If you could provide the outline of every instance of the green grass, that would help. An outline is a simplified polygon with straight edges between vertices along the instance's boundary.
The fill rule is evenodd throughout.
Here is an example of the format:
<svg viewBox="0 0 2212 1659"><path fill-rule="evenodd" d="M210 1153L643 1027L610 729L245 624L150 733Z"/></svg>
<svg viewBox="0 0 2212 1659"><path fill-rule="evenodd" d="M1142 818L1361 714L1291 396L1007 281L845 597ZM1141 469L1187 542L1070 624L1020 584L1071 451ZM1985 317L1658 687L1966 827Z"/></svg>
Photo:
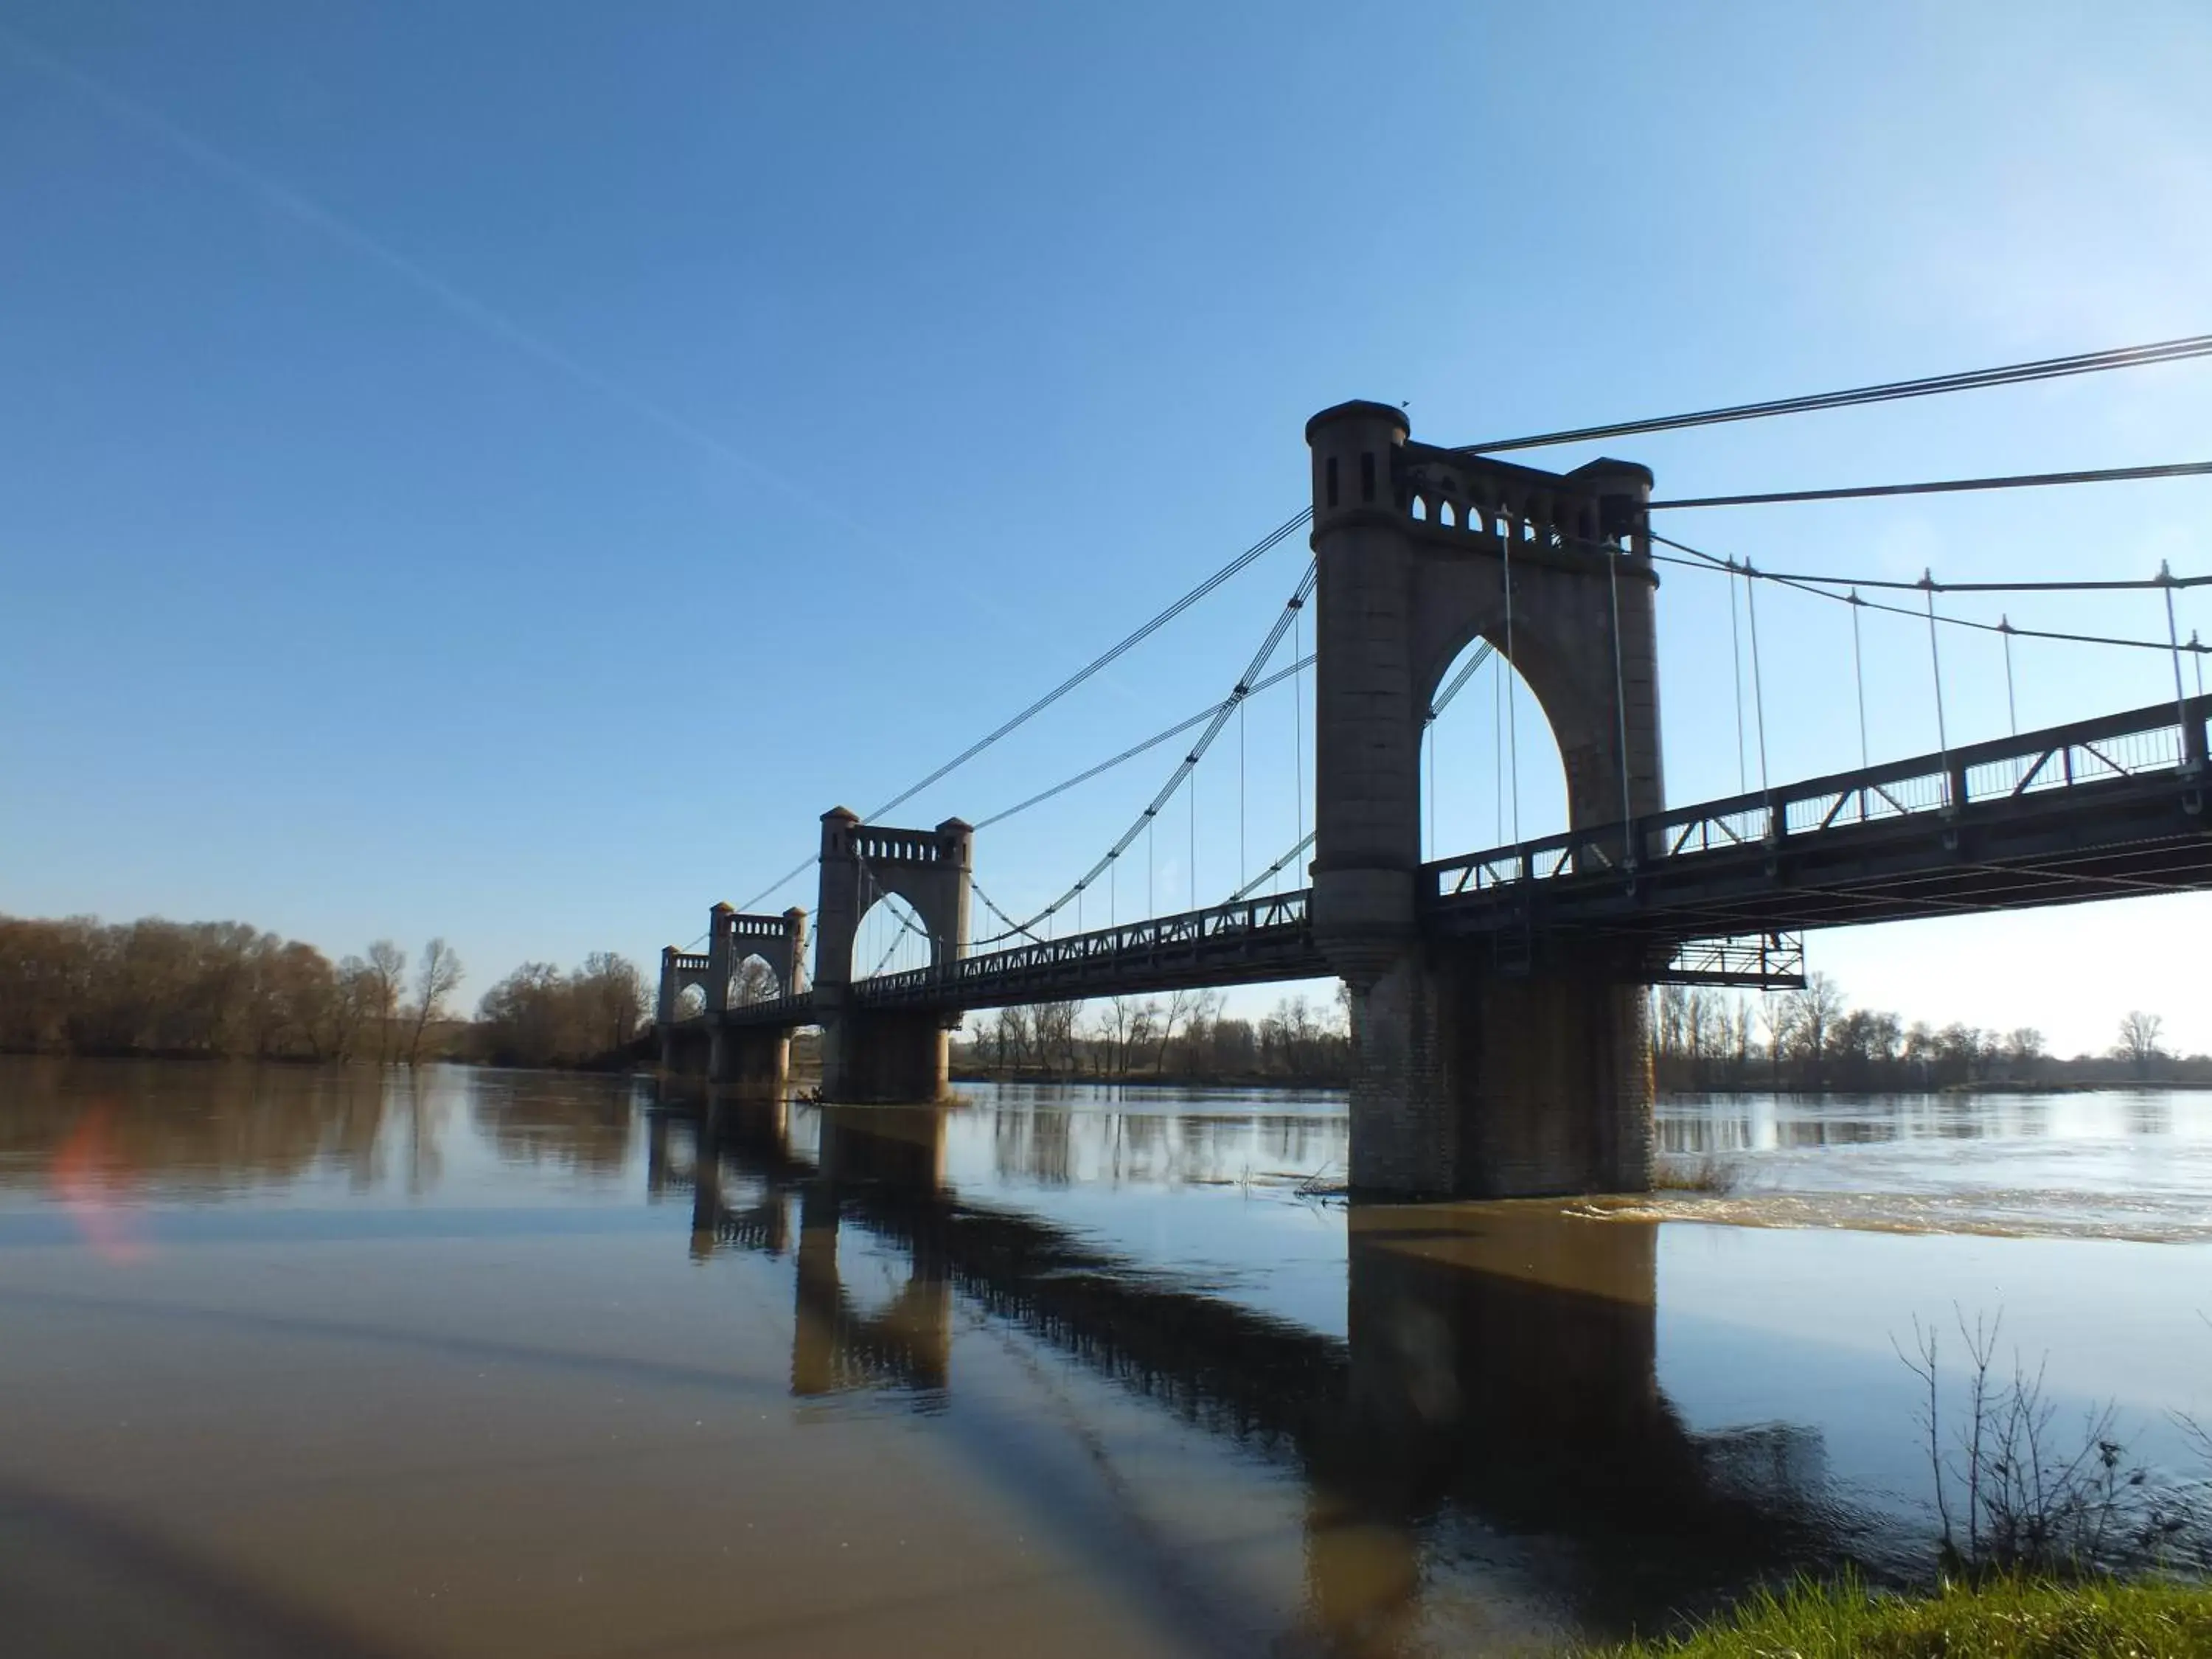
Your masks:
<svg viewBox="0 0 2212 1659"><path fill-rule="evenodd" d="M1873 1596L1859 1586L1800 1586L1781 1595L1760 1594L1711 1624L1674 1641L1637 1643L1601 1651L1615 1659L1663 1655L1702 1659L2163 1659L2169 1656L2212 1656L2212 1586L1998 1580L1972 1587L1956 1585L1924 1597Z"/></svg>

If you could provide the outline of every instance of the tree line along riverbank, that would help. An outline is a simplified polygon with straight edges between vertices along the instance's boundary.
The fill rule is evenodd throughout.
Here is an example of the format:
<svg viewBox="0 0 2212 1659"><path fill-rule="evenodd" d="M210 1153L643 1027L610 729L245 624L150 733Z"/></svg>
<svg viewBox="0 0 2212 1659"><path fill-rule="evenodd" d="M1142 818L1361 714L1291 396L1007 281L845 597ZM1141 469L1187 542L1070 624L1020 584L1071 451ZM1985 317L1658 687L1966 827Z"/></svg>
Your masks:
<svg viewBox="0 0 2212 1659"><path fill-rule="evenodd" d="M601 1069L649 1061L653 988L640 967L616 951L593 952L573 968L526 962L491 986L468 1012L459 1000L469 972L447 941L434 938L411 951L385 939L334 960L316 946L240 923L0 918L0 1052L333 1061L458 1060L508 1065ZM2156 1011L2121 1010L2106 1051L2059 1058L2031 1026L1999 1031L1905 1020L1895 1013L1855 1006L1832 979L1814 973L1802 990L1761 997L1668 985L1651 994L1654 1079L1662 1091L1907 1092L1974 1089L2212 1085L2212 1055L2174 1054ZM1283 994L1264 1015L1231 1014L1218 990L980 1012L955 1038L951 1063L962 1078L1210 1085L1341 1087L1349 1079L1352 1049L1348 1000ZM803 1073L810 1051L803 1037L793 1060ZM736 994L767 994L740 975Z"/></svg>
<svg viewBox="0 0 2212 1659"><path fill-rule="evenodd" d="M526 963L492 986L468 1018L456 1006L469 971L450 945L437 938L411 951L386 939L334 961L315 946L237 922L178 923L155 917L112 926L84 917L48 921L0 917L0 1051L27 1054L345 1062L472 1060L513 1064L584 1066L627 1063L652 1006L650 987L638 967L616 952L595 952L574 969Z"/></svg>
<svg viewBox="0 0 2212 1659"><path fill-rule="evenodd" d="M1887 1011L1855 1006L1843 988L1828 975L1814 972L1802 989L1761 996L1671 985L1653 993L1652 1031L1655 1080L1667 1091L1906 1093L2015 1089L2028 1092L2135 1085L2212 1086L2212 1055L2174 1053L2162 1014L2141 1009L2114 1010L2112 1038L2105 1050L2063 1058L2051 1053L2042 1030L2024 1025L2001 1031L1954 1023L1940 1027Z"/></svg>

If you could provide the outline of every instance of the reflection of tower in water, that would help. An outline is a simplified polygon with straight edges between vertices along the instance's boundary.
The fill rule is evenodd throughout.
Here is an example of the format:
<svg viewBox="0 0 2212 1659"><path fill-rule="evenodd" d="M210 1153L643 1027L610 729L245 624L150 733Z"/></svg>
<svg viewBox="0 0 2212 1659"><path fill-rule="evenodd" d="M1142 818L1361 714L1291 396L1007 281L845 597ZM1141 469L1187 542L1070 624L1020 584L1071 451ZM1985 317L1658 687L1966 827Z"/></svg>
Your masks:
<svg viewBox="0 0 2212 1659"><path fill-rule="evenodd" d="M941 1200L945 1151L944 1112L929 1107L825 1108L821 1114L817 1166L810 1174L789 1156L787 1109L783 1103L721 1100L698 1115L692 1239L695 1256L727 1243L779 1255L790 1249L791 1209L798 1205L792 1388L798 1396L820 1396L854 1387L884 1385L940 1392L946 1385L951 1331L951 1284L920 1231L896 1252L908 1259L904 1282L884 1305L869 1306L848 1282L839 1241L846 1206L860 1194L880 1229L883 1217ZM732 1204L726 1181L726 1163L763 1187L757 1202ZM877 1260L882 1254L873 1229L859 1238Z"/></svg>
<svg viewBox="0 0 2212 1659"><path fill-rule="evenodd" d="M945 1154L945 1112L933 1107L825 1108L822 1121L819 1177L804 1193L797 1266L792 1391L799 1395L819 1395L876 1382L933 1392L947 1386L951 1329L951 1281L923 1231L917 1230L906 1252L910 1265L903 1285L884 1307L867 1312L856 1304L840 1269L837 1247L846 1188L866 1186L878 1208L929 1204L941 1198Z"/></svg>
<svg viewBox="0 0 2212 1659"><path fill-rule="evenodd" d="M779 1252L789 1239L758 1218L797 1216L792 1391L807 1398L866 1386L912 1389L924 1405L949 1387L954 1288L992 1316L1188 1421L1289 1463L1304 1485L1304 1627L1331 1651L1389 1650L1411 1636L1442 1559L1466 1541L1598 1629L1620 1629L1706 1602L1729 1586L1819 1555L1818 1452L1801 1432L1778 1428L1731 1438L1690 1434L1657 1386L1656 1231L1632 1224L1581 1219L1541 1204L1357 1207L1348 1216L1347 1340L1273 1318L1118 1258L1065 1229L1030 1216L963 1204L942 1188L945 1116L933 1109L836 1109L823 1112L820 1174L761 1147L729 1152L730 1188L761 1183L765 1203L734 1207L702 1181L701 1217L714 1241ZM888 1257L884 1285L863 1304Z"/></svg>

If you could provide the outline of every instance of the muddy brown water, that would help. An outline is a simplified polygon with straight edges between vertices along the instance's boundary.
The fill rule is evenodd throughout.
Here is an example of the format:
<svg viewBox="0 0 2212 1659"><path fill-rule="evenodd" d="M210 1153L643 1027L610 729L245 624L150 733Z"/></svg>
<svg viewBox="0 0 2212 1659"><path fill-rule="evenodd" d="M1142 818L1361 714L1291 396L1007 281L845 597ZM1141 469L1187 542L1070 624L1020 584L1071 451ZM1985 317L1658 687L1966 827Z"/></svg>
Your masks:
<svg viewBox="0 0 2212 1659"><path fill-rule="evenodd" d="M2183 1457L2169 1413L2211 1408L2212 1095L1668 1103L1661 1144L1714 1188L1634 1203L1346 1206L1313 1190L1342 1171L1345 1109L1331 1097L979 1087L955 1109L659 1109L644 1083L434 1068L421 1073L7 1060L0 1078L0 1650L12 1655L468 1656L1408 1654L1534 1650L1666 1625L1767 1577L1851 1563L1903 1574L1926 1559L1926 1478L1894 1339L1922 1320L2002 1310L2006 1345L2043 1358L2064 1409L2112 1397L2147 1455Z"/></svg>

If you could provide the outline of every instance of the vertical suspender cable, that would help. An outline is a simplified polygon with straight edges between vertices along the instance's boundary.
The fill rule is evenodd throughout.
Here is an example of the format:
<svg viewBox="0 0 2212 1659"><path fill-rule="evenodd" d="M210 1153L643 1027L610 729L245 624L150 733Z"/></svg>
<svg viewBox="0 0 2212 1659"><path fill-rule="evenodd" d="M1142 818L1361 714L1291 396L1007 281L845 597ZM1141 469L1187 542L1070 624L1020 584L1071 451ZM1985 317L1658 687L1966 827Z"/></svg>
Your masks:
<svg viewBox="0 0 2212 1659"><path fill-rule="evenodd" d="M1156 915L1154 842L1153 833L1156 814L1147 819L1146 829L1147 849L1147 893L1146 911L1147 920Z"/></svg>
<svg viewBox="0 0 2212 1659"><path fill-rule="evenodd" d="M1746 599L1753 674L1754 708L1756 722L1762 794L1769 790L1767 746L1764 719L1763 682L1756 615L1756 590L1753 578L1756 574L1747 560L1744 564Z"/></svg>
<svg viewBox="0 0 2212 1659"><path fill-rule="evenodd" d="M1512 817L1512 842L1516 847L1522 840L1518 795L1516 687L1509 684L1506 689L1507 727ZM1513 591L1510 548L1518 525L1508 517L1501 541L1507 662L1515 664Z"/></svg>
<svg viewBox="0 0 2212 1659"><path fill-rule="evenodd" d="M2204 695L2203 665L2204 650L2200 642L2197 630L2192 629L2191 643L2192 653L2195 658L2195 669L2197 695L2201 697Z"/></svg>
<svg viewBox="0 0 2212 1659"><path fill-rule="evenodd" d="M1193 768L1189 775L1188 807L1188 902L1186 908L1192 910L1198 908L1198 873L1196 866L1196 800L1198 769Z"/></svg>
<svg viewBox="0 0 2212 1659"><path fill-rule="evenodd" d="M1247 716L1249 699L1239 703L1239 787L1238 806L1239 839L1239 886L1241 890L1246 881L1248 854L1246 801L1247 738Z"/></svg>
<svg viewBox="0 0 2212 1659"><path fill-rule="evenodd" d="M1731 617L1732 672L1735 686L1737 752L1739 765L1739 793L1747 793L1747 764L1746 756L1746 738L1741 678L1742 648L1740 635L1735 562L1732 557L1728 562L1729 573L1728 590Z"/></svg>
<svg viewBox="0 0 2212 1659"><path fill-rule="evenodd" d="M1304 841L1304 803L1303 673L1302 668L1294 675L1292 700L1294 713L1294 806L1299 842ZM1304 656L1302 647L1302 609L1301 605L1293 610L1293 662L1302 663Z"/></svg>
<svg viewBox="0 0 2212 1659"><path fill-rule="evenodd" d="M1924 568L1922 583L1925 595L1936 715L1939 726L1939 745L1945 771L1947 799L1950 792L1947 726L1940 670L1940 653L1933 603L1934 589L1931 569ZM1951 800L1948 804L1954 809L1965 803Z"/></svg>
<svg viewBox="0 0 2212 1659"><path fill-rule="evenodd" d="M2016 737L2018 732L2014 676L2008 615L2001 615L1999 629L2002 641L2008 701L2008 724L2010 734Z"/></svg>
<svg viewBox="0 0 2212 1659"><path fill-rule="evenodd" d="M1619 750L1625 859L1632 866L1638 861L1638 849L1632 831L1628 828L1634 816L1632 809L1630 769L1626 726L1625 686L1618 586L1618 550L1607 558L1612 619L1612 641L1615 674L1617 740Z"/></svg>
<svg viewBox="0 0 2212 1659"><path fill-rule="evenodd" d="M1860 611L1864 603L1855 587L1850 592L1850 599L1854 661L1854 674L1863 769L1869 765L1868 735L1864 694Z"/></svg>
<svg viewBox="0 0 2212 1659"><path fill-rule="evenodd" d="M1502 658L1496 665L1493 682L1493 799L1496 819L1496 830L1493 845L1503 845L1505 838L1505 793L1504 785L1505 667Z"/></svg>
<svg viewBox="0 0 2212 1659"><path fill-rule="evenodd" d="M1425 723L1422 736L1426 750L1428 780L1427 849L1425 858L1437 858L1439 843L1437 830L1436 740L1437 737L1435 721L1432 718Z"/></svg>
<svg viewBox="0 0 2212 1659"><path fill-rule="evenodd" d="M2160 579L2165 584L2164 597L2172 664L2177 705L2177 716L2185 733L2187 724L2186 700L2180 659L2174 597L2174 581L2167 561L2161 560Z"/></svg>

